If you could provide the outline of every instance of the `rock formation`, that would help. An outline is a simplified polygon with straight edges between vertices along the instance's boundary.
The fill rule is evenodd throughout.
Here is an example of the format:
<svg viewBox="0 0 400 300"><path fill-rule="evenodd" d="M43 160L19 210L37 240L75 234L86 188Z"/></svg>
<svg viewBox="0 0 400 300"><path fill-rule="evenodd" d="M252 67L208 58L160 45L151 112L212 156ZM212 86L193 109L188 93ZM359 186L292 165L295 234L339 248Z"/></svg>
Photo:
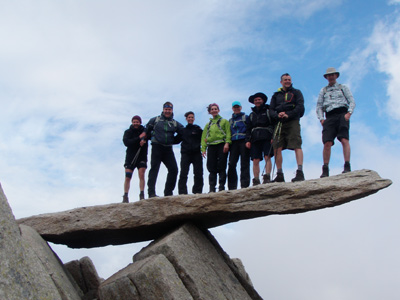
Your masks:
<svg viewBox="0 0 400 300"><path fill-rule="evenodd" d="M63 212L35 216L18 220L18 224L24 224L35 228L45 240L66 245L73 248L86 248L129 243L156 239L162 235L187 222L191 222L202 228L210 228L241 220L276 214L293 214L335 206L370 195L390 185L392 181L381 178L376 172L368 170L362 170L325 178L295 183L275 183L257 186L239 190L214 193L154 198L127 204L114 204L79 208Z"/></svg>
<svg viewBox="0 0 400 300"><path fill-rule="evenodd" d="M248 299L257 300L262 299L255 290L240 260L230 259L207 229L231 222L274 214L292 214L339 205L374 193L390 185L390 180L382 179L374 171L362 170L327 178L296 183L279 183L263 185L240 190L198 195L174 196L147 200L126 204L116 204L81 208L59 213L41 215L18 220L18 226L0 185L0 299L15 300L25 299L104 300L133 299L138 300L179 299ZM64 265L44 240L65 244L71 247L92 247L113 244L121 244L156 239L134 256L132 263L103 282L98 276L91 260L87 257Z"/></svg>

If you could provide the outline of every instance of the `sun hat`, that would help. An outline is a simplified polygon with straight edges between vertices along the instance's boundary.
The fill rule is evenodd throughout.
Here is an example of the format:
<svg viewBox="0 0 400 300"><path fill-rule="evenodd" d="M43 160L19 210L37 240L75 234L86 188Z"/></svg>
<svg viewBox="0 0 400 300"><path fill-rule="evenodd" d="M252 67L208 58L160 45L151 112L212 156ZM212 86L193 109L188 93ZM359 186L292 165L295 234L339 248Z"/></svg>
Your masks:
<svg viewBox="0 0 400 300"><path fill-rule="evenodd" d="M264 105L267 102L268 98L264 93L260 92L257 93L249 97L248 101L253 104L254 104L254 99L260 97L264 101Z"/></svg>
<svg viewBox="0 0 400 300"><path fill-rule="evenodd" d="M327 68L326 73L323 75L326 79L327 77L327 75L333 74L337 74L339 78L340 74L340 73L336 71L336 69L332 67L328 67L330 68Z"/></svg>

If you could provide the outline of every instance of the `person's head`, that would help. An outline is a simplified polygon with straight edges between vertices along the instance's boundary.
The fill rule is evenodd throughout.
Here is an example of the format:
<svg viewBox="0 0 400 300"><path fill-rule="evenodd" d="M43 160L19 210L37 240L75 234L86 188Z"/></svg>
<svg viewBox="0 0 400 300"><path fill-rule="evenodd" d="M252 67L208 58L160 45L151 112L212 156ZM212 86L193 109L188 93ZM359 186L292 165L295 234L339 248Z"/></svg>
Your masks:
<svg viewBox="0 0 400 300"><path fill-rule="evenodd" d="M340 75L340 73L336 71L336 69L332 67L329 67L324 75L324 76L328 81L329 85L333 85L335 84L337 79Z"/></svg>
<svg viewBox="0 0 400 300"><path fill-rule="evenodd" d="M283 73L285 74L281 75L281 79L280 83L281 83L283 89L286 90L292 86L292 82L291 77L288 73Z"/></svg>
<svg viewBox="0 0 400 300"><path fill-rule="evenodd" d="M163 112L164 116L168 118L172 116L173 112L173 105L172 103L167 101L163 105Z"/></svg>
<svg viewBox="0 0 400 300"><path fill-rule="evenodd" d="M259 107L267 103L268 97L263 93L259 92L255 94L250 96L249 98L249 102L253 104L257 107Z"/></svg>
<svg viewBox="0 0 400 300"><path fill-rule="evenodd" d="M138 128L141 125L142 121L140 116L136 115L134 117L133 116L131 121L134 128Z"/></svg>
<svg viewBox="0 0 400 300"><path fill-rule="evenodd" d="M234 114L239 114L241 112L242 108L241 103L238 101L234 101L232 104L232 109Z"/></svg>
<svg viewBox="0 0 400 300"><path fill-rule="evenodd" d="M214 103L211 103L213 104L208 105L207 109L209 113L210 114L214 117L215 117L219 114L220 110L218 104Z"/></svg>
<svg viewBox="0 0 400 300"><path fill-rule="evenodd" d="M193 124L195 119L195 116L193 112L191 111L187 112L186 111L185 115L184 115L188 124Z"/></svg>

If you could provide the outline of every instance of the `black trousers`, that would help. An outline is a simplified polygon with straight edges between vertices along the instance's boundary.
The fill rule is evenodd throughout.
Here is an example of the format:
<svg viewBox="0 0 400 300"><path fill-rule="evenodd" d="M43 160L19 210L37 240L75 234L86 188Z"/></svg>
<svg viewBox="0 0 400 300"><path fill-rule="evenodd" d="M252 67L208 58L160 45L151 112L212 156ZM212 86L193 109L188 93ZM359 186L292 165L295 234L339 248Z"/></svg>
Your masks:
<svg viewBox="0 0 400 300"><path fill-rule="evenodd" d="M200 150L196 152L189 152L181 153L180 173L178 185L178 190L179 194L188 194L187 185L188 176L190 165L193 164L194 182L192 189L192 194L202 193L203 185L203 165L202 156Z"/></svg>
<svg viewBox="0 0 400 300"><path fill-rule="evenodd" d="M224 143L220 143L220 144L208 146L207 155L207 168L209 172L209 182L210 188L215 188L217 181L217 175L219 175L219 190L224 190L226 181L226 173L227 161L228 153L223 153Z"/></svg>
<svg viewBox="0 0 400 300"><path fill-rule="evenodd" d="M247 188L250 184L250 151L245 145L245 139L238 140L232 141L230 148L228 174L228 189L231 190L237 189L238 184L237 165L240 156L240 178L241 188Z"/></svg>
<svg viewBox="0 0 400 300"><path fill-rule="evenodd" d="M172 146L163 146L158 144L152 143L151 160L151 167L148 176L148 192L149 196L157 194L155 188L158 174L161 162L165 165L168 171L167 177L165 185L164 194L166 196L172 195L175 187L177 179L178 169Z"/></svg>

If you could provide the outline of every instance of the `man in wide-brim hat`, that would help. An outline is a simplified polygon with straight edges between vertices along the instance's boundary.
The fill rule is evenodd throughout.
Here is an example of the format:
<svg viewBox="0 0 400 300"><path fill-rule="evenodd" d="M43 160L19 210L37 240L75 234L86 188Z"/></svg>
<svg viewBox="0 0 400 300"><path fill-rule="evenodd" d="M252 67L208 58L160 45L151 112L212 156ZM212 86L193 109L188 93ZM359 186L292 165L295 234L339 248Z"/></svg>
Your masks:
<svg viewBox="0 0 400 300"><path fill-rule="evenodd" d="M347 86L337 83L337 79L341 74L334 69L336 68L330 67L323 76L328 80L328 85L321 89L318 98L316 112L323 128L322 133L322 140L324 145L323 152L323 164L321 177L329 177L329 164L331 153L331 148L334 144L335 137L341 142L343 149L344 161L345 161L343 173L349 172L351 171L350 160L350 148L349 137L350 119L355 107L355 102L351 92Z"/></svg>

